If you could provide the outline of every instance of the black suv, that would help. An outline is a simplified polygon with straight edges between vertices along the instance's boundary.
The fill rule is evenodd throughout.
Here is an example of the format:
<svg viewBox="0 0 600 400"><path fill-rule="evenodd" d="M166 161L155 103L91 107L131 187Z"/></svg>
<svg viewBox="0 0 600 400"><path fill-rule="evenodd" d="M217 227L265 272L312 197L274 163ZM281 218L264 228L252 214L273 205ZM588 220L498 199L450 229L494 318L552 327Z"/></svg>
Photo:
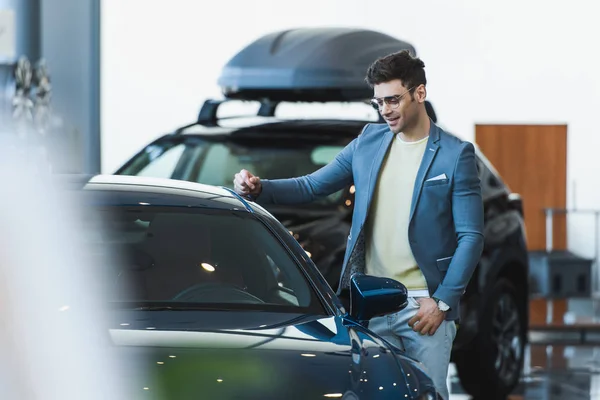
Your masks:
<svg viewBox="0 0 600 400"><path fill-rule="evenodd" d="M331 161L362 129L367 122L377 122L378 114L364 103L371 97L370 89L356 76L365 72L369 62L380 56L406 48L414 52L412 45L372 31L336 28L332 29L300 29L270 34L249 45L227 64L219 81L225 95L223 100L206 100L196 121L150 143L120 168L115 174L161 177L231 187L234 174L244 167L258 176L270 179L295 177L311 173ZM508 188L483 154L476 151L485 209L485 244L482 258L463 296L460 323L453 351L453 357L463 388L474 397L505 396L519 383L528 328L528 261L521 199ZM349 233L354 201L354 185L309 204L298 206L267 205L268 210L285 225L309 255L332 287L336 289ZM305 102L319 104L320 113L334 102L344 102L340 109L345 113L352 112L355 118L309 118L288 112L292 117L276 116L276 111ZM246 101L243 107L259 106L251 115L218 116L218 112L238 100ZM366 50L358 55L343 44L349 41L362 44ZM324 55L336 51L335 65ZM432 105L427 103L430 116L436 121ZM345 56L348 62L339 63ZM322 84L329 77L328 86Z"/></svg>

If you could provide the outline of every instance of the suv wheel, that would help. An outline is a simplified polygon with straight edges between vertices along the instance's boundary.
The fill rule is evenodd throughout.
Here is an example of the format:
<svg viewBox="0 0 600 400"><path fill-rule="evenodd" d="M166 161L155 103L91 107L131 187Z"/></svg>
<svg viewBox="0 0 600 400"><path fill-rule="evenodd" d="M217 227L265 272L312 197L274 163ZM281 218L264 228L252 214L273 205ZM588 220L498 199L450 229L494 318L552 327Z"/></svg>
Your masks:
<svg viewBox="0 0 600 400"><path fill-rule="evenodd" d="M524 317L514 286L507 279L499 279L494 285L492 290L486 301L480 318L479 331L471 346L456 355L455 361L459 378L464 389L472 396L476 398L491 398L490 393L494 393L499 400L505 398L518 384L523 365L524 349L526 341L526 334L523 323Z"/></svg>

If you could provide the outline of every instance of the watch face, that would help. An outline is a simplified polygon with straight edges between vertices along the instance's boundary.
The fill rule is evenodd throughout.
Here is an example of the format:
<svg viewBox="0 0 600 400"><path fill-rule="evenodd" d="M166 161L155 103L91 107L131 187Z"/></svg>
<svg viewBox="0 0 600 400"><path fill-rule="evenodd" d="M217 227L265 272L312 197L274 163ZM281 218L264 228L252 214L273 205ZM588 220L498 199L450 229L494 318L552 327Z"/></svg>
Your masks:
<svg viewBox="0 0 600 400"><path fill-rule="evenodd" d="M438 307L441 311L445 311L449 310L449 306L442 301L438 299L436 299L438 306Z"/></svg>

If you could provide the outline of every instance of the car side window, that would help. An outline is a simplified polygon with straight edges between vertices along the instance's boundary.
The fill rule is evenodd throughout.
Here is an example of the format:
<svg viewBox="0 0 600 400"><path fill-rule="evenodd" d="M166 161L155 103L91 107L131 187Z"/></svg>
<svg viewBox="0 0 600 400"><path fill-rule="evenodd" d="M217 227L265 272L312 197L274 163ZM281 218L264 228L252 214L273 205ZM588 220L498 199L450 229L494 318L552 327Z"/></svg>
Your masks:
<svg viewBox="0 0 600 400"><path fill-rule="evenodd" d="M175 143L168 141L149 145L145 148L124 167L119 173L123 175L144 176L162 178L172 178L185 156L187 149L189 152L189 146L184 143Z"/></svg>
<svg viewBox="0 0 600 400"><path fill-rule="evenodd" d="M270 179L285 179L309 174L322 167L332 160L344 148L340 146L317 146L305 148L280 148L245 146L239 144L214 142L207 146L205 151L200 156L195 158L191 174L184 178L196 182L218 186L233 187L233 176L242 169L247 169L258 176ZM327 204L334 204L339 203L345 191L341 190L322 199L318 199L316 203Z"/></svg>
<svg viewBox="0 0 600 400"><path fill-rule="evenodd" d="M203 163L194 167L198 170L197 176L193 180L200 183L218 186L232 187L233 176L243 168L252 168L247 165L243 165L236 156L232 155L230 150L226 145L219 143L213 143L208 147L206 152L201 159L195 161Z"/></svg>
<svg viewBox="0 0 600 400"><path fill-rule="evenodd" d="M164 178L171 178L180 159L185 149L185 144L179 144L153 156L152 153L152 149L149 150L148 157L152 159L145 167L141 168L137 175L142 176Z"/></svg>

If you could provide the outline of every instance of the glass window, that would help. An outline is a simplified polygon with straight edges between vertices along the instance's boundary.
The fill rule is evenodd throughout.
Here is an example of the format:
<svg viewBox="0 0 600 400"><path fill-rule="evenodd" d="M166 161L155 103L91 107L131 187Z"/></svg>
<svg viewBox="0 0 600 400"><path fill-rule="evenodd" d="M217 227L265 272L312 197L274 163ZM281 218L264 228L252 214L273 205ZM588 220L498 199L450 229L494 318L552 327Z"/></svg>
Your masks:
<svg viewBox="0 0 600 400"><path fill-rule="evenodd" d="M149 152L148 150L149 163L139 170L137 174L138 176L142 176L162 178L170 178L173 174L180 159L185 149L185 145L179 144L169 148L159 153L159 149L154 155L151 148Z"/></svg>
<svg viewBox="0 0 600 400"><path fill-rule="evenodd" d="M299 312L323 312L322 305L296 262L281 243L264 224L248 213L205 209L182 211L176 208L147 206L143 207L113 207L101 209L96 215L103 228L101 240L96 239L94 245L95 250L101 249L108 258L112 254L119 254L118 267L112 272L116 290L111 291L113 301L120 302L127 307L135 308L146 305L178 308L216 306L220 308L272 310Z"/></svg>
<svg viewBox="0 0 600 400"><path fill-rule="evenodd" d="M321 168L334 159L337 154L343 150L343 146L323 146L319 145L293 148L285 147L270 147L244 146L228 142L222 143L211 143L204 154L196 160L196 167L197 175L189 177L189 180L207 184L233 188L233 176L242 169L247 169L257 176L268 179L283 179L307 175ZM344 191L339 191L316 202L320 204L339 204Z"/></svg>
<svg viewBox="0 0 600 400"><path fill-rule="evenodd" d="M233 176L242 169L247 169L259 177L269 179L283 179L307 175L330 163L345 146L339 145L327 145L283 142L276 146L249 143L253 141L209 141L191 137L183 143L176 144L167 141L150 146L120 173L127 175L135 175L172 178L212 185L233 188ZM340 205L345 191L341 190L314 202L319 205Z"/></svg>
<svg viewBox="0 0 600 400"><path fill-rule="evenodd" d="M183 157L189 150L190 146L184 143L166 142L148 145L144 150L134 157L119 174L125 175L144 176L160 178L172 178L177 168L182 162Z"/></svg>

